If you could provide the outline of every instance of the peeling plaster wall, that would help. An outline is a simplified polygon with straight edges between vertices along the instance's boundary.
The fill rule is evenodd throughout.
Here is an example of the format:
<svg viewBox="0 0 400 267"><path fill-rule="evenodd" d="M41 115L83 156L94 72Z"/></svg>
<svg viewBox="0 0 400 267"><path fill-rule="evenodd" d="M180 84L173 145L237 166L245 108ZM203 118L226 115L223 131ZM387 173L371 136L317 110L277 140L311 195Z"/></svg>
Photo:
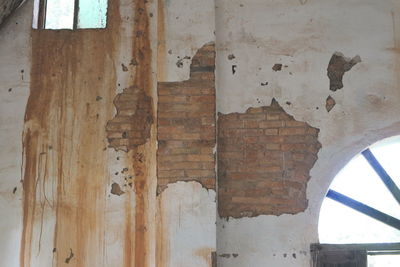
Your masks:
<svg viewBox="0 0 400 267"><path fill-rule="evenodd" d="M159 37L158 60L158 82L169 82L189 80L191 59L204 44L215 41L215 0L206 0L202 1L190 0L159 0L159 24L158 29Z"/></svg>
<svg viewBox="0 0 400 267"><path fill-rule="evenodd" d="M6 266L66 266L105 266L203 267L212 265L212 252L217 249L218 266L241 267L246 266L309 267L309 244L318 241L317 227L320 204L332 178L349 159L368 145L385 137L399 134L400 64L400 4L394 0L377 1L367 0L298 0L205 0L148 1L145 9L139 1L119 0L119 14L112 23L119 34L93 31L75 34L64 31L60 33L31 33L32 0L28 2L6 21L0 31L0 231L0 257ZM262 215L251 218L216 218L216 193L194 181L173 183L156 197L156 168L157 130L153 122L146 144L132 147L126 152L109 147L105 126L116 114L115 97L133 84L152 99L152 114L157 115L157 82L179 82L189 79L191 60L200 47L216 40L217 58L217 111L223 114L244 113L248 108L266 106L275 98L293 118L320 129L319 140L322 146L307 186L308 209L294 215ZM36 191L34 176L25 191L25 203L33 205L32 199L40 199L37 211L25 210L25 228L23 228L23 208L22 175L28 172L27 166L47 171L40 184L47 193L64 181L63 188L73 190L52 195L61 198L63 212L52 210L42 191ZM347 57L360 56L361 60L343 75L343 88L334 92L330 91L327 70L330 59L337 51ZM23 151L22 136L31 136L29 130L40 128L50 121L50 127L43 131L42 146L31 142ZM56 165L47 165L41 160L47 153L53 160L68 167L69 174L57 174ZM48 47L55 56L54 60L46 59L45 40L55 45ZM63 58L56 53L57 47L65 44L68 57ZM46 98L32 96L32 89L44 90ZM38 77L43 62L54 68L45 68L46 77ZM66 66L74 66L73 72L59 72L51 76L53 70L65 70ZM327 111L325 105L330 95L336 104ZM31 108L24 120L25 107L31 93ZM97 72L106 73L106 81L97 81ZM76 59L83 57L85 62L67 62L71 55ZM36 104L47 99L52 101L41 109ZM61 120L56 120L60 106L65 112ZM118 194L111 193L113 184L119 184ZM55 230L58 215L60 222L68 222ZM63 88L73 88L73 94L64 94ZM54 154L43 150L49 144ZM140 48L145 50L145 59L141 59ZM65 38L65 43L58 40L55 35ZM40 117L43 125L33 123ZM45 140L56 141L57 146L52 145ZM95 57L93 50L105 58ZM37 53L34 61L31 52Z"/></svg>
<svg viewBox="0 0 400 267"><path fill-rule="evenodd" d="M320 204L332 178L351 157L373 142L400 132L398 115L400 111L399 50L400 7L398 1L363 1L359 0L343 1L306 1L216 0L217 62L217 111L226 114L234 112L244 112L247 108L268 105L273 97L297 120L304 121L320 130L319 140L322 145L317 161L312 170L307 192L310 207L297 215L261 216L253 218L219 219L217 229L218 266L240 267L245 266L294 266L309 266L309 244L318 241L317 227ZM330 91L327 70L330 59L335 52L343 53L346 57L360 56L362 60L343 76L343 88L335 92ZM325 107L329 94L337 104L328 112ZM273 68L275 64L282 64L281 69Z"/></svg>
<svg viewBox="0 0 400 267"><path fill-rule="evenodd" d="M197 179L203 183L189 181L170 183L164 191L157 196L157 236L157 267L199 267L212 266L211 257L216 248L216 195L214 189L205 189L214 187L215 182L212 174L210 179ZM158 40L157 77L159 84L159 90L171 81L179 87L182 81L182 92L189 88L190 68L193 58L200 49L207 44L215 42L214 32L215 28L215 0L200 1L196 0L158 0ZM195 67L206 65L215 59L199 55L199 59L206 61L195 63ZM210 109L205 112L213 114L215 106L210 103ZM193 90L204 88L205 83L201 84L198 88L195 81ZM213 158L206 146L206 157ZM210 90L213 99L214 97L214 89L211 85ZM202 131L200 139L207 139L202 136L208 132ZM213 139L208 138L210 144L215 143ZM199 67L199 73L194 75L201 75L202 71ZM188 151L195 149L195 147L188 147ZM207 159L208 163L213 163L213 160ZM189 108L198 104L188 105ZM161 179L160 184L167 179ZM163 148L159 142L159 149ZM167 111L161 108L160 112ZM204 116L200 112L198 116Z"/></svg>
<svg viewBox="0 0 400 267"><path fill-rule="evenodd" d="M196 16L192 16L193 4L200 7L198 1L134 1L110 1L108 27L104 30L56 31L31 31L32 0L22 8L3 25L0 37L2 44L0 49L1 111L1 162L0 199L1 211L0 229L4 234L0 238L2 264L9 266L140 266L211 266L212 252L216 251L216 212L215 191L206 189L196 182L175 183L160 195L156 196L157 81L179 81L189 78L190 59L205 44L214 41L214 1L204 1ZM137 117L145 124L143 134L139 128L125 134L125 127L137 127ZM167 54L174 59L166 62ZM135 98L146 100L144 105ZM133 137L142 134L139 141ZM161 52L170 50L175 51L165 54Z"/></svg>

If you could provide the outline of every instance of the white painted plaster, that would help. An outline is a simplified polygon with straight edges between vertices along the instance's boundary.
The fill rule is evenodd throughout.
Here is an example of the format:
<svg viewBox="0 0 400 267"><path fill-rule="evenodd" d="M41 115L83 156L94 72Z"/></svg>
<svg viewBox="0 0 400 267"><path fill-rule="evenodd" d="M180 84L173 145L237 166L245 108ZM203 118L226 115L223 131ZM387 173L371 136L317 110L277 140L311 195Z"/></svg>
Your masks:
<svg viewBox="0 0 400 267"><path fill-rule="evenodd" d="M241 267L246 266L257 267L261 266L288 267L309 266L309 244L318 241L317 225L320 205L332 179L348 160L367 146L385 137L396 135L400 132L400 108L399 67L400 57L397 51L399 47L400 10L398 1L365 1L355 0L347 1L331 0L321 1L311 0L305 1L217 0L216 19L217 45L217 110L222 113L243 112L249 107L269 105L273 96L290 115L320 129L319 139L322 144L318 160L312 170L307 192L310 207L304 212L296 215L264 216L253 218L218 220L217 232L218 254L239 253L237 258L218 257L218 266ZM328 62L336 50L348 57L359 55L363 61L344 74L344 88L335 92L330 91L327 70ZM330 94L338 104L328 113L325 108L325 100ZM282 71L274 72L271 67L276 63L283 64ZM237 65L236 73L232 75L232 65ZM227 58L232 54L236 57L232 61ZM291 256L296 252L296 260ZM267 86L260 85L267 82Z"/></svg>
<svg viewBox="0 0 400 267"><path fill-rule="evenodd" d="M166 53L164 73L164 80L158 81L181 81L189 79L191 58L193 57L199 48L208 43L215 40L215 0L164 0L165 28L165 49ZM179 59L182 63L181 67L176 66Z"/></svg>
<svg viewBox="0 0 400 267"><path fill-rule="evenodd" d="M167 239L169 251L168 261L165 266L176 267L200 267L211 266L211 252L216 251L216 239L215 228L216 214L215 191L203 188L201 184L197 182L177 182L168 186L159 197L162 202L162 218L164 231L166 231L165 238Z"/></svg>
<svg viewBox="0 0 400 267"><path fill-rule="evenodd" d="M22 134L25 106L29 94L30 64L30 37L31 13L32 5L30 1L15 12L0 29L0 141L0 241L0 253L1 265L13 267L19 266L19 253L20 242L22 231L22 186L21 182L22 148ZM17 188L15 194L12 193L15 187Z"/></svg>

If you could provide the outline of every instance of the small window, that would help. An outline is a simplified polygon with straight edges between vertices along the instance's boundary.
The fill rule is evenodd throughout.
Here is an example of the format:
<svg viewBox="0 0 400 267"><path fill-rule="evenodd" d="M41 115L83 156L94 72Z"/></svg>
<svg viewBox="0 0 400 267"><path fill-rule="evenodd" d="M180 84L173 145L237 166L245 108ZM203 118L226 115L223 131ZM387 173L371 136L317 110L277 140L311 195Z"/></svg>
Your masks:
<svg viewBox="0 0 400 267"><path fill-rule="evenodd" d="M99 28L105 28L107 19L107 10L108 0L35 0L33 22L33 28L38 29L51 29L55 30L62 29L76 29Z"/></svg>

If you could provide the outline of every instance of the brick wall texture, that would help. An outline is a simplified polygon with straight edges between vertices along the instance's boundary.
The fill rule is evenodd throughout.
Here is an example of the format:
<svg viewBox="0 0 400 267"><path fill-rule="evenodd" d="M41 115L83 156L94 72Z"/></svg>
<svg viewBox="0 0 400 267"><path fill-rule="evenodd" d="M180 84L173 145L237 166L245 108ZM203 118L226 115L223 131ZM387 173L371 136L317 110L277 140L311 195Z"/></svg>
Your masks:
<svg viewBox="0 0 400 267"><path fill-rule="evenodd" d="M251 217L264 214L269 215L293 214L306 210L308 203L306 196L306 186L310 177L309 173L317 158L317 154L321 146L318 140L319 130L310 126L306 122L297 121L291 116L287 114L274 99L269 107L249 108L245 113L219 114L218 123L218 208L220 217Z"/></svg>
<svg viewBox="0 0 400 267"><path fill-rule="evenodd" d="M180 181L198 181L205 187L209 189L215 189L215 157L213 152L216 141L215 116L215 79L214 75L215 61L215 45L210 43L202 47L193 58L190 68L190 80L179 82L158 82L158 148L157 157L158 187L157 192L161 193L169 183Z"/></svg>
<svg viewBox="0 0 400 267"><path fill-rule="evenodd" d="M153 122L152 99L151 97L147 96L144 90L135 86L133 86L124 89L123 92L117 95L114 100L114 104L117 110L117 113L114 118L109 121L106 126L107 136L109 147L112 147L116 150L128 151L133 148L146 143L150 135L151 126Z"/></svg>

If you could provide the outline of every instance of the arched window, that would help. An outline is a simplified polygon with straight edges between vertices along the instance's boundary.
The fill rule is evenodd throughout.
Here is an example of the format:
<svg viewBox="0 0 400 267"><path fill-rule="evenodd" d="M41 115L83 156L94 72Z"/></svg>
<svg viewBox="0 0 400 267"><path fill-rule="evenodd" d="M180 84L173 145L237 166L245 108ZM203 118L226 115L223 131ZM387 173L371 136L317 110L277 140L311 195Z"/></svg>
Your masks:
<svg viewBox="0 0 400 267"><path fill-rule="evenodd" d="M343 258L353 257L354 262L358 261L365 262L360 265L315 265L319 266L358 266L383 267L400 266L400 145L400 136L383 140L369 147L357 155L336 175L324 200L321 208L319 222L319 238L321 244L354 244L352 245L320 245L320 250L333 250L331 260L340 261L339 251L354 251ZM313 250L319 250L315 246Z"/></svg>

